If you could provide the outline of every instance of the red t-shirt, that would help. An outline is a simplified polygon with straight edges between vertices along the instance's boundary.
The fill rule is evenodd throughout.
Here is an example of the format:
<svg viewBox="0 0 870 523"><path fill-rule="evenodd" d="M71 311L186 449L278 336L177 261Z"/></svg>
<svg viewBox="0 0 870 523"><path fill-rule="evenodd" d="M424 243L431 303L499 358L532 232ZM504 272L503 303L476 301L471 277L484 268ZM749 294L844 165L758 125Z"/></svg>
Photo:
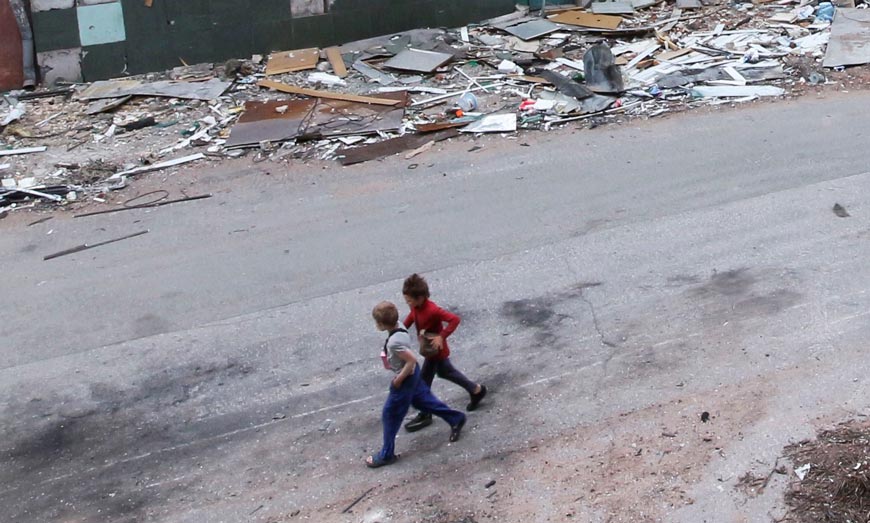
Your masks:
<svg viewBox="0 0 870 523"><path fill-rule="evenodd" d="M441 308L432 301L427 299L420 307L413 308L403 322L407 329L414 325L419 336L420 331L424 330L428 333L438 334L442 337L444 341L442 350L435 356L428 359L439 361L448 358L450 353L447 341L447 337L451 335L456 329L460 323L460 317Z"/></svg>

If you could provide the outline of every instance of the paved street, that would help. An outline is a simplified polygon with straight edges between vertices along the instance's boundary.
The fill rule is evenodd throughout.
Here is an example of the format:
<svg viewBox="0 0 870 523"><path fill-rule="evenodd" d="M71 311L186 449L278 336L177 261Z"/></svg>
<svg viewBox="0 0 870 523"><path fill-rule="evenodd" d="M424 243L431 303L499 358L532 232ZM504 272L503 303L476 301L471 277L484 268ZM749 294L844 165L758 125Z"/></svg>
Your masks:
<svg viewBox="0 0 870 523"><path fill-rule="evenodd" d="M744 473L769 474L784 445L865 411L870 374L864 351L869 334L870 170L863 153L870 128L870 94L860 93L720 110L583 130L457 140L409 161L399 157L349 168L258 164L242 171L227 164L179 175L164 183L214 198L156 209L74 219L65 215L32 227L14 216L0 222L0 262L6 274L0 352L0 500L9 521L169 521L431 521L549 521L634 522L767 521L782 514L784 477L775 475L762 495L748 495L734 487ZM461 315L464 322L451 340L454 364L490 387L491 397L470 418L461 441L449 445L444 423L399 438L400 463L387 469L368 471L361 460L379 446L379 416L388 381L376 356L383 339L370 322L370 307L384 298L402 305L401 280L414 271L427 275L435 301ZM145 236L44 262L45 254L146 229ZM451 405L464 407L468 397L457 387L436 379L434 391ZM830 209L837 201L852 215L840 219ZM140 183L162 187L160 174Z"/></svg>

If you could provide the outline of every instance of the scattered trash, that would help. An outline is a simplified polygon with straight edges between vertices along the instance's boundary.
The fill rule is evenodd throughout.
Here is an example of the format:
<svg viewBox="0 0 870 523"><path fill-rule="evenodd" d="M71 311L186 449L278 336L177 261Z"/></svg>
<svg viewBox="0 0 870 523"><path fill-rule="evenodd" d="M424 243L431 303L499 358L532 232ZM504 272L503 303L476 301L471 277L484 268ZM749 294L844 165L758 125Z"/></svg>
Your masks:
<svg viewBox="0 0 870 523"><path fill-rule="evenodd" d="M808 463L794 469L795 475L802 481L804 480L811 469L811 465L812 464Z"/></svg>
<svg viewBox="0 0 870 523"><path fill-rule="evenodd" d="M9 158L0 167L11 186L4 185L3 202L28 200L39 207L113 201L106 195L125 186L128 177L199 161L238 158L255 149L254 161L280 162L336 159L344 166L401 153L409 159L425 153L438 141L469 133L507 133L548 130L574 121L588 128L628 119L643 118L710 105L739 103L839 85L846 73L821 68L870 63L870 9L817 0L721 4L705 0L620 0L585 2L586 7L563 5L542 7L540 16L531 16L527 7L497 18L455 29L420 29L327 48L296 49L213 64L186 65L163 72L32 92L11 92L0 98L0 156ZM20 187L59 198L22 193ZM63 152L67 165L52 165ZM29 185L19 183L28 178L37 178ZM36 155L49 149L59 154Z"/></svg>
<svg viewBox="0 0 870 523"><path fill-rule="evenodd" d="M485 488L488 489L495 485L496 484L496 480L491 480L485 484Z"/></svg>
<svg viewBox="0 0 870 523"><path fill-rule="evenodd" d="M514 112L507 114L494 114L485 116L479 120L468 125L459 131L466 133L480 133L503 132L513 132L517 130L517 116Z"/></svg>
<svg viewBox="0 0 870 523"><path fill-rule="evenodd" d="M701 420L703 423L707 423L710 419L710 416L709 412L705 411L701 413Z"/></svg>

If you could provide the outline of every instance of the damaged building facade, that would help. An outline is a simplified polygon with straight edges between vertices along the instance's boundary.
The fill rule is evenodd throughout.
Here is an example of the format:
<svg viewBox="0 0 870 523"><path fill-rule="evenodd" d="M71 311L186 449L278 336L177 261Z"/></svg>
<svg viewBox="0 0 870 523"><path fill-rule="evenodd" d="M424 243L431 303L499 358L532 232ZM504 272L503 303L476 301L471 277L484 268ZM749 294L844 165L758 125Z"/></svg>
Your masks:
<svg viewBox="0 0 870 523"><path fill-rule="evenodd" d="M516 2L512 0L0 0L0 89L11 89L39 82L48 85L60 82L91 81L162 70L184 64L221 61L276 50L330 45L420 27L451 27L513 11Z"/></svg>

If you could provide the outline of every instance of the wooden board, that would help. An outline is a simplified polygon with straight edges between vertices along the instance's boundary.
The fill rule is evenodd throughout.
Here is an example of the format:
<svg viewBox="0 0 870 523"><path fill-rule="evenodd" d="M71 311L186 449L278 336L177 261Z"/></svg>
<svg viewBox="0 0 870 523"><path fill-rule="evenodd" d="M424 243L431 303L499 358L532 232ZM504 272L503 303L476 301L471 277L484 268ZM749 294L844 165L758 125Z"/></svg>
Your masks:
<svg viewBox="0 0 870 523"><path fill-rule="evenodd" d="M265 75L273 75L305 70L314 69L319 61L321 51L317 48L310 48L297 50L276 52L269 55Z"/></svg>
<svg viewBox="0 0 870 523"><path fill-rule="evenodd" d="M684 48L682 49L662 52L655 56L656 60L669 61L675 59L693 52L693 49L689 48Z"/></svg>
<svg viewBox="0 0 870 523"><path fill-rule="evenodd" d="M562 24L603 29L617 29L622 21L622 17L618 16L600 15L575 10L561 13L550 18L551 21Z"/></svg>
<svg viewBox="0 0 870 523"><path fill-rule="evenodd" d="M325 50L326 54L335 74L341 78L345 78L348 74L347 69L338 47L330 47Z"/></svg>
<svg viewBox="0 0 870 523"><path fill-rule="evenodd" d="M391 99L379 98L317 90L305 88L301 88L285 84L268 80L262 80L258 82L259 87L264 87L291 94L295 94L321 98L363 103L383 105L399 105L402 101Z"/></svg>

